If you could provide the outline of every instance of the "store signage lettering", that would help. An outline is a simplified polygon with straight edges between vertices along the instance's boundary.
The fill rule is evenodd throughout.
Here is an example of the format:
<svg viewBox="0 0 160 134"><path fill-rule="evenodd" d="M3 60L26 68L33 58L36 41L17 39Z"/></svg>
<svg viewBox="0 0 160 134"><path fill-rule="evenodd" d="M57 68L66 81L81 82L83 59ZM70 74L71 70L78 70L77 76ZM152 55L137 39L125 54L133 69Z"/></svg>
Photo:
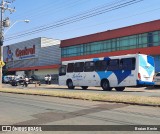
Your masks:
<svg viewBox="0 0 160 134"><path fill-rule="evenodd" d="M21 57L31 55L35 55L35 46L34 44L32 48L29 48L25 47L25 48L21 50L22 49L17 48L15 52L16 57Z"/></svg>

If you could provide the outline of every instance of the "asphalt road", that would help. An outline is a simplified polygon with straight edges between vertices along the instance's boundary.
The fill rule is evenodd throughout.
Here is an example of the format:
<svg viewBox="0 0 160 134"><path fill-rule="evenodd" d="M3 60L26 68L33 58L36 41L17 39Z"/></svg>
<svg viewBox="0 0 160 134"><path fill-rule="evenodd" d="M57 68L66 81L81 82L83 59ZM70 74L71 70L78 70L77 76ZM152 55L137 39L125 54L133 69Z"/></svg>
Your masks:
<svg viewBox="0 0 160 134"><path fill-rule="evenodd" d="M4 93L0 93L0 125L160 125L160 108L156 107L141 106L121 104L101 102L94 102L81 100L60 98L43 96L26 95L14 94ZM85 133L93 133L97 134L106 133L106 132L100 132L87 132ZM29 134L32 132L24 132ZM115 132L107 132L113 134ZM72 132L65 132L69 134ZM127 134L129 132L122 132ZM60 133L59 131L55 133ZM75 133L80 133L79 131ZM153 133L158 133L157 131ZM18 132L15 133L18 134ZM52 133L54 132L49 132Z"/></svg>

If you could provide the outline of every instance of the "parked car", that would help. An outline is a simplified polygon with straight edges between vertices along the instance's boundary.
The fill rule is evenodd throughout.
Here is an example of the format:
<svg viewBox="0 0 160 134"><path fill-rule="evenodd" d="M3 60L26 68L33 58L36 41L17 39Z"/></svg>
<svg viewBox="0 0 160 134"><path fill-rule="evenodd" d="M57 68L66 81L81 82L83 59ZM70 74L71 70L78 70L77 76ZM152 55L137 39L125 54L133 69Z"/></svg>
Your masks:
<svg viewBox="0 0 160 134"><path fill-rule="evenodd" d="M160 72L159 72L155 75L154 80L155 86L160 86Z"/></svg>
<svg viewBox="0 0 160 134"><path fill-rule="evenodd" d="M9 84L11 80L14 79L14 75L8 75L3 77L2 82L7 84L8 82Z"/></svg>
<svg viewBox="0 0 160 134"><path fill-rule="evenodd" d="M2 79L3 84L4 83L8 83L9 81L9 80L8 76L4 76Z"/></svg>
<svg viewBox="0 0 160 134"><path fill-rule="evenodd" d="M11 80L10 83L12 86L18 86L23 84L24 83L24 79L22 78L15 77L15 79Z"/></svg>
<svg viewBox="0 0 160 134"><path fill-rule="evenodd" d="M58 74L51 74L52 82L54 84L58 84Z"/></svg>
<svg viewBox="0 0 160 134"><path fill-rule="evenodd" d="M33 84L38 83L40 86L41 84L39 77L35 75L32 75L29 79L29 84Z"/></svg>

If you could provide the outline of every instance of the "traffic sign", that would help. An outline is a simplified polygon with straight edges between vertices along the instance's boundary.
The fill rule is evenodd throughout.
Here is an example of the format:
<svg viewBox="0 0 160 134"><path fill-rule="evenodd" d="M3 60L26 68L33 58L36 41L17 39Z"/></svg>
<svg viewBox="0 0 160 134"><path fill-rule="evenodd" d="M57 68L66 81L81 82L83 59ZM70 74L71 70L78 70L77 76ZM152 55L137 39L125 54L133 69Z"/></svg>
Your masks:
<svg viewBox="0 0 160 134"><path fill-rule="evenodd" d="M0 61L0 67L3 67L5 64L3 61Z"/></svg>

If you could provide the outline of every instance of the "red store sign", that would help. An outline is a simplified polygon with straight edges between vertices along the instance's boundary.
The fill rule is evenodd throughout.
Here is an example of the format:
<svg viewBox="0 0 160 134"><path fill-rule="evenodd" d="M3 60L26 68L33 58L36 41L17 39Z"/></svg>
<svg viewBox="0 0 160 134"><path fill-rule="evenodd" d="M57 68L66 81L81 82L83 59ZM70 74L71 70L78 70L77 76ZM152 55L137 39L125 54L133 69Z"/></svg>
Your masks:
<svg viewBox="0 0 160 134"><path fill-rule="evenodd" d="M25 47L25 48L21 50L18 48L16 49L15 53L16 57L20 57L28 55L32 55L35 54L35 46L34 44L32 48L29 48Z"/></svg>

